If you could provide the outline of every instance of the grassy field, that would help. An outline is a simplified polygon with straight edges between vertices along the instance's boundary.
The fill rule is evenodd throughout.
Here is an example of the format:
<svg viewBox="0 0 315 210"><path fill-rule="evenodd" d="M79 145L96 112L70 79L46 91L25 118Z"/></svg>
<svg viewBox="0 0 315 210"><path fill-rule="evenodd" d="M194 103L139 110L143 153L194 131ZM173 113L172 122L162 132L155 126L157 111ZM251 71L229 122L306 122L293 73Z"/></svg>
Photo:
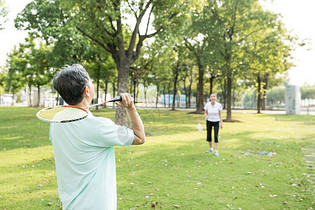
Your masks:
<svg viewBox="0 0 315 210"><path fill-rule="evenodd" d="M140 110L148 136L146 144L127 148L115 148L116 152L118 203L118 209L231 209L273 209L296 208L309 209L314 208L315 195L311 180L311 172L305 165L305 160L302 148L310 148L315 140L315 116L295 116L234 113L233 118L242 121L238 123L225 123L220 135L219 157L204 153L209 147L205 140L206 130L200 132L196 128L196 124L200 123L205 127L204 116L180 111L164 111ZM61 204L58 197L53 151L48 136L49 124L40 121L35 118L35 113L40 109L34 108L20 108L0 107L0 209L61 209ZM95 112L94 115L114 118L114 110L106 109L102 112ZM265 155L268 151L272 156Z"/></svg>

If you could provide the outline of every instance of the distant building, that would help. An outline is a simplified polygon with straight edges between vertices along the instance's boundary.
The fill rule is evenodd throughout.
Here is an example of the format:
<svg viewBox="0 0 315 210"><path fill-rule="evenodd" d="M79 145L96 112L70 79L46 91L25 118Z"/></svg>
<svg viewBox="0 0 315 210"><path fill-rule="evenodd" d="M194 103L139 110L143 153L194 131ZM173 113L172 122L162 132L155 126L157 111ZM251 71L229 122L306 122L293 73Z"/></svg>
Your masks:
<svg viewBox="0 0 315 210"><path fill-rule="evenodd" d="M3 106L11 106L12 104L12 100L14 105L15 101L14 99L13 101L13 95L11 94L0 94L0 105Z"/></svg>

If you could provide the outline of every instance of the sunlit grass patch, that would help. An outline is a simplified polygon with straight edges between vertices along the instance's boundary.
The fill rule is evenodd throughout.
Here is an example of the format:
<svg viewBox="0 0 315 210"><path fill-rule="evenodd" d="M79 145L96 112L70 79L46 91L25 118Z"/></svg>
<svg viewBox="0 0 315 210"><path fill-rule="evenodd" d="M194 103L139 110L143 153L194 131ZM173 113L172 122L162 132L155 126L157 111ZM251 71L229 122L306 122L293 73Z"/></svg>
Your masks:
<svg viewBox="0 0 315 210"><path fill-rule="evenodd" d="M116 156L118 199L118 209L151 209L153 204L159 209L172 209L178 206L182 209L267 209L299 208L306 209L314 205L314 197L310 176L310 172L305 165L304 152L300 149L310 147L315 139L315 121L314 116L298 116L233 113L233 118L242 121L238 123L224 123L224 128L220 130L219 158L205 152L209 147L206 141L206 134L204 116L180 111L138 110L143 120L148 135L146 144L140 146L122 147L115 148ZM52 147L48 137L49 124L41 122L34 117L39 108L20 108L0 107L0 207L8 209L59 209L61 204L58 198L57 185ZM111 109L102 109L102 111L93 113L98 116L108 117L114 120L115 112ZM197 123L202 123L203 131L198 131L196 127Z"/></svg>

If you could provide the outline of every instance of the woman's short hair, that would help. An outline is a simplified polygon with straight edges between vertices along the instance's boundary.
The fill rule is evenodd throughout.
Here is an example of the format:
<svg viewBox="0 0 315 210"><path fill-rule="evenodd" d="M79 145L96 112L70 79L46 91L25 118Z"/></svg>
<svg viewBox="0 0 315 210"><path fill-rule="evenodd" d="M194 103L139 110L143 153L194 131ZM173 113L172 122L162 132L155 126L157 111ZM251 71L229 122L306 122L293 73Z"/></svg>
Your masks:
<svg viewBox="0 0 315 210"><path fill-rule="evenodd" d="M217 93L211 93L210 96L211 98L211 95L215 95L217 98Z"/></svg>
<svg viewBox="0 0 315 210"><path fill-rule="evenodd" d="M71 66L67 65L69 66L64 67L61 71L54 76L53 83L54 89L57 91L67 104L71 105L75 105L81 102L83 99L85 88L90 82L90 78L86 70L79 64L74 64Z"/></svg>

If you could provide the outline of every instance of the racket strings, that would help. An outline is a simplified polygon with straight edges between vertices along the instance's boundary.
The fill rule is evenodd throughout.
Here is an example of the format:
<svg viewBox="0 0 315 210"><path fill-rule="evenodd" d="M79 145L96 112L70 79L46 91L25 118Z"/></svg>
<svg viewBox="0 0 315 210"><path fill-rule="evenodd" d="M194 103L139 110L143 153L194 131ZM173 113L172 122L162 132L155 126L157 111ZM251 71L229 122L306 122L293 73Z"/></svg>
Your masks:
<svg viewBox="0 0 315 210"><path fill-rule="evenodd" d="M80 109L73 107L53 107L55 108L51 108L41 111L42 112L38 113L38 117L41 118L46 121L53 122L69 122L78 120L84 118L88 115L88 111L81 109Z"/></svg>

